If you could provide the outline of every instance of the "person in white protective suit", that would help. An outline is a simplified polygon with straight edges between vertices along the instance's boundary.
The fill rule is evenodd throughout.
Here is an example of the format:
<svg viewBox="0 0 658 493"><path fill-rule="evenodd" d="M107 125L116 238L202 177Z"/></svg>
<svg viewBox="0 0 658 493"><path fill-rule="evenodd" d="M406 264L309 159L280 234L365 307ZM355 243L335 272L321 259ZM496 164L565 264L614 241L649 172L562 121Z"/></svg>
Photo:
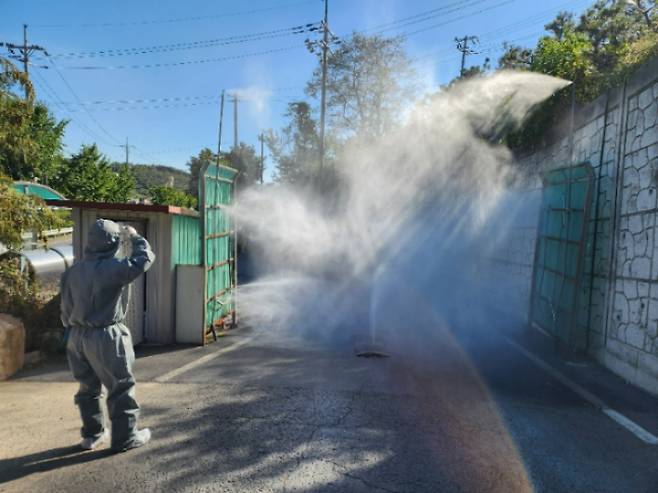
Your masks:
<svg viewBox="0 0 658 493"><path fill-rule="evenodd" d="M123 324L130 293L129 284L149 269L155 258L148 242L131 227L122 228L113 221L99 219L91 226L83 259L77 262L61 276L61 321L69 331L67 346L67 356L72 373L80 385L75 398L82 420L82 448L89 450L95 449L109 438L101 405L101 385L107 388L107 406L111 423L111 447L113 451L119 452L142 446L149 442L151 435L148 429L139 430L137 426L139 407L135 399L135 380L132 370L135 358L130 330ZM132 253L122 260L117 257L122 235L127 235L132 244Z"/></svg>

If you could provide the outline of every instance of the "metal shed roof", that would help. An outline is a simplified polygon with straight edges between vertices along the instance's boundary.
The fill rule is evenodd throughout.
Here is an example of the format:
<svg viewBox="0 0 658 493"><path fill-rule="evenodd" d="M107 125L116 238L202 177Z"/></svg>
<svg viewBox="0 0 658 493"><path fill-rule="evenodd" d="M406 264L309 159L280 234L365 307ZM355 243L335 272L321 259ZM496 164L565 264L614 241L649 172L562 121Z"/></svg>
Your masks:
<svg viewBox="0 0 658 493"><path fill-rule="evenodd" d="M16 181L12 183L12 188L21 193L27 195L37 196L43 199L64 200L64 196L55 190L43 184L25 181Z"/></svg>
<svg viewBox="0 0 658 493"><path fill-rule="evenodd" d="M195 210L175 206L163 205L142 204L120 203L90 202L85 201L63 200L46 200L46 203L51 206L84 209L97 209L140 212L149 212L198 217L199 213Z"/></svg>

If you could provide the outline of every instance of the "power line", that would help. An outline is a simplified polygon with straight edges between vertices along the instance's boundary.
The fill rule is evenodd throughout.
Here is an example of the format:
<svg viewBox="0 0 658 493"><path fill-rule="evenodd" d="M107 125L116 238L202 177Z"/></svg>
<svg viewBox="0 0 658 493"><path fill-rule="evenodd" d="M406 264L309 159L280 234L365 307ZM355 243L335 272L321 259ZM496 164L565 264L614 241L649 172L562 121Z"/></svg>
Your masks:
<svg viewBox="0 0 658 493"><path fill-rule="evenodd" d="M242 59L266 55L299 49L305 46L300 44L261 51L211 58L173 62L167 62L146 64L113 65L99 66L95 65L79 66L66 66L61 68L69 70L114 70L164 68L169 67L191 65L222 62L225 61Z"/></svg>
<svg viewBox="0 0 658 493"><path fill-rule="evenodd" d="M108 70L139 69L158 68L198 64L212 63L230 60L241 59L293 50L300 47L296 45L257 52L251 52L240 54L221 57L196 60L190 60L175 62L166 62L150 64L110 65L106 66L67 66L62 68L73 70ZM517 0L507 0L491 7L472 13L423 29L425 30L445 25L462 19L467 18L512 2ZM490 0L476 0L466 6L473 6ZM465 7L455 7L451 12L463 9ZM419 19L411 22L414 23L421 22L427 19ZM400 35L405 36L415 34L415 32L410 33L403 33ZM393 28L405 27L407 24L404 23ZM335 43L338 38L332 33ZM402 21L408 18L405 18L396 22ZM388 27L386 30L392 29ZM422 14L415 14L417 16ZM309 28L314 30L316 28Z"/></svg>
<svg viewBox="0 0 658 493"><path fill-rule="evenodd" d="M41 87L49 96L53 98L53 102L64 111L64 113L70 116L68 120L78 126L91 137L96 141L103 140L108 140L101 136L84 124L73 118L71 114L71 110L68 109L66 105L59 97L55 91L41 75L35 72L35 81L39 87Z"/></svg>
<svg viewBox="0 0 658 493"><path fill-rule="evenodd" d="M316 31L320 29L320 22L315 22L286 28L214 39L140 47L114 48L99 50L80 52L74 52L55 54L49 55L53 58L61 58L65 59L76 58L86 58L119 56L140 55L144 54L168 52L223 46L295 35Z"/></svg>
<svg viewBox="0 0 658 493"><path fill-rule="evenodd" d="M513 32L528 26L546 22L553 18L560 9L569 7L573 8L581 4L590 4L592 0L572 0L553 7L536 13L512 23L490 31L489 31L479 37L484 38L495 34L497 37L508 32Z"/></svg>
<svg viewBox="0 0 658 493"><path fill-rule="evenodd" d="M67 105L87 105L91 106L100 105L124 105L144 103L174 103L192 100L200 100L217 101L219 96L214 95L191 95L169 96L158 98L142 98L126 99L104 100L97 100L77 102L66 102ZM264 89L264 92L271 93L288 92L302 89L306 86L284 86ZM244 89L238 89L239 93Z"/></svg>
<svg viewBox="0 0 658 493"><path fill-rule="evenodd" d="M96 142L101 141L109 143L113 146L118 146L96 132L80 121L75 119L71 113L73 111L66 106L72 103L67 103L61 100L52 86L38 72L34 72L36 85L40 88L51 98L53 103L63 111L67 120L76 125ZM155 163L159 161L152 153L144 150L137 146L130 144L130 148L134 149L138 153ZM160 151L154 154L167 154L182 151L192 150L192 148L179 148ZM118 147L124 147L125 145L119 144Z"/></svg>
<svg viewBox="0 0 658 493"><path fill-rule="evenodd" d="M373 27L359 32L361 33L371 33L378 34L420 23L439 17L472 7L480 4L489 2L491 0L471 0L467 1L459 1L434 9L423 12L410 16L398 19L382 25Z"/></svg>
<svg viewBox="0 0 658 493"><path fill-rule="evenodd" d="M51 64L57 74L73 96L75 100L81 103L81 101L77 94L73 88L62 74L54 60L50 59ZM93 115L87 108L86 106L82 105L82 107L85 111L89 117L104 134L108 136L112 142L116 145L117 142L119 142L112 134L108 132L105 128Z"/></svg>
<svg viewBox="0 0 658 493"><path fill-rule="evenodd" d="M568 6L573 6L579 4L589 4L589 0L578 0L565 3L543 11L510 24L508 24L487 32L479 36L480 40L486 41L486 44L481 44L479 48L481 53L492 51L490 48L495 48L494 51L503 46L493 42L500 39L510 43L515 43L530 38L540 36L546 30L534 31L527 35L510 39L505 39L509 34L527 29L534 26L539 23L544 23L555 14L556 9ZM435 58L436 54L440 53L451 52L454 48L454 44L452 43L442 48L432 50L411 59L411 61L415 61L427 58Z"/></svg>
<svg viewBox="0 0 658 493"><path fill-rule="evenodd" d="M39 51L48 56L48 52L42 47L38 45L28 45L27 38L27 25L23 24L23 45L16 45L12 43L0 43L0 46L5 46L9 51L12 56L11 57L20 60L24 65L24 70L25 76L29 81L29 75L30 57L33 52ZM57 95L44 78L42 78L44 85L50 89L56 100L60 100ZM91 135L95 135L90 129L79 122L75 122L84 130L89 131ZM53 65L57 72L72 92L72 89L68 83L59 72L56 66ZM28 89L26 86L25 93L26 100L28 97ZM104 130L101 125L97 122L100 128ZM20 53L19 56L16 52ZM78 97L73 93L76 98ZM92 115L89 116L93 119Z"/></svg>
<svg viewBox="0 0 658 493"><path fill-rule="evenodd" d="M154 164L156 164L159 160L155 157L153 153L149 152L146 151L137 146L132 145L132 146L136 153L140 154L145 158L149 160Z"/></svg>
<svg viewBox="0 0 658 493"><path fill-rule="evenodd" d="M73 70L108 70L141 69L160 68L199 64L213 63L231 60L242 59L298 49L301 46L295 45L257 52L251 52L221 57L173 62L167 62L148 64L111 65L105 66L90 65L68 66L62 68ZM413 31L400 33L400 36L406 37L440 27L465 19L472 17L514 2L515 0L506 0L488 7L472 12L438 23ZM426 21L426 18L417 19L410 22L405 21L411 17L417 17L423 13L394 21L388 25L401 22L403 23L378 31L383 32L387 30L405 27L410 24L414 24ZM465 6L471 7L477 4L483 3L490 0L477 0ZM466 7L454 7L449 13L464 9ZM455 4L443 7L445 8Z"/></svg>
<svg viewBox="0 0 658 493"><path fill-rule="evenodd" d="M176 18L139 20L133 21L107 22L101 23L65 24L36 24L32 27L45 28L70 28L74 27L79 28L118 27L125 27L190 22L194 22L213 19L244 16L298 6L315 2L315 0L305 0L274 6L240 11L228 12L200 16L180 17Z"/></svg>
<svg viewBox="0 0 658 493"><path fill-rule="evenodd" d="M471 0L469 1L459 1L434 9L426 11L410 16L398 19L385 24L358 31L358 33L368 33L374 31L378 34L384 32L424 22L428 20L481 4L491 0ZM476 11L464 14L455 18L414 31L399 34L405 37L449 24L456 21L465 19L497 8L507 4L512 3L517 0L508 0ZM565 7L570 7L582 3L589 3L591 0L572 0L535 14L505 27L511 27L540 17L550 13L554 14L556 10Z"/></svg>
<svg viewBox="0 0 658 493"><path fill-rule="evenodd" d="M203 104L202 102L194 103L189 100L211 101L217 101L217 96L194 95L196 96L178 96L159 98L145 98L110 100L100 100L83 102L84 105L126 105L116 110L133 109L154 109L187 106L197 106ZM513 23L499 27L480 36L480 38L490 42L480 46L485 52L493 40L504 38L507 34L527 28L532 25L546 21L546 15L554 15L556 9L576 3L586 3L590 0L582 0L578 2L571 1L543 11ZM270 92L297 90L305 86L290 86L270 89ZM446 52L455 48L451 46L438 50L431 50L427 56L434 57L436 53ZM508 41L515 42L541 34L534 32L530 35ZM396 21L405 20L422 14L418 14ZM421 55L412 60L418 60L426 57ZM143 106L134 106L134 105L147 103ZM68 102L67 105L80 104ZM433 9L432 12L440 9Z"/></svg>
<svg viewBox="0 0 658 493"><path fill-rule="evenodd" d="M400 33L400 36L406 38L413 35L447 25L453 23L457 21L466 19L495 9L508 4L515 2L517 0L506 0L504 1L483 9L456 17L452 19L428 26L412 31Z"/></svg>

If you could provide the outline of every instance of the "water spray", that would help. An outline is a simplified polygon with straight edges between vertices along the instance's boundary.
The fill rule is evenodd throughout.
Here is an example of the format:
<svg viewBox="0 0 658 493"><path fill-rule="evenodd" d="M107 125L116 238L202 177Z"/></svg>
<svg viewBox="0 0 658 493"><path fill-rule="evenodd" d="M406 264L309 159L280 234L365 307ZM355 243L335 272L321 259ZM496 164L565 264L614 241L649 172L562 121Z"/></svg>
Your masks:
<svg viewBox="0 0 658 493"><path fill-rule="evenodd" d="M505 201L515 177L514 156L506 147L497 143L501 134L520 125L536 105L567 84L563 80L528 72L505 72L462 82L442 91L412 111L407 123L378 142L354 142L346 147L343 158L337 157L336 171L343 186L340 206L328 214L313 192L282 184L245 190L233 212L242 227L243 235L261 254L259 270L269 275L241 289L242 318L275 334L277 330L320 340L367 339L352 347L358 357L389 357L381 336L384 324L396 324L381 312L397 315L397 311L405 312L401 321L414 332L386 335L386 343L403 344L410 334L423 337L418 330L422 318L400 294L403 286L423 286L417 291L430 298L437 313L463 310L476 316L491 300L467 304L454 293L487 293L488 298L505 294L500 281L479 262L498 237L505 237L510 207ZM385 298L374 292L391 278L390 287ZM411 245L425 252L420 256L404 252ZM361 319L368 306L368 321Z"/></svg>

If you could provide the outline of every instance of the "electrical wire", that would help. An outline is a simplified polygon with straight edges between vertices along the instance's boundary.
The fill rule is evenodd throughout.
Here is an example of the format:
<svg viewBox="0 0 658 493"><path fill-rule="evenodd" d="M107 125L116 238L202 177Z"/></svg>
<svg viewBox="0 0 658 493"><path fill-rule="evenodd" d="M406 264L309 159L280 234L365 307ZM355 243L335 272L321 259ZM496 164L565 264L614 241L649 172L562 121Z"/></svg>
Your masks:
<svg viewBox="0 0 658 493"><path fill-rule="evenodd" d="M410 36L448 25L457 21L466 19L498 8L514 2L518 0L505 0L489 7L480 9L480 10L459 16L452 19L420 28L413 31L404 32L399 34L402 37L407 38Z"/></svg>
<svg viewBox="0 0 658 493"><path fill-rule="evenodd" d="M62 74L54 60L50 58L50 63L59 77L68 89L73 96L75 100L81 103L81 101L77 94L73 88ZM114 145L118 145L119 141L110 133L105 128L93 115L92 113L87 110L86 106L82 106L89 117L104 134L108 136L113 143L114 141Z"/></svg>
<svg viewBox="0 0 658 493"><path fill-rule="evenodd" d="M403 24L411 21L420 22L433 19L438 16L443 15L489 1L490 0L473 0L465 1L461 0L437 8L425 11L409 16L397 19L384 24L357 31L361 34L364 34L374 32L383 32L391 28L400 27L399 24Z"/></svg>
<svg viewBox="0 0 658 493"><path fill-rule="evenodd" d="M563 3L552 8L542 11L510 24L505 25L485 33L479 36L480 40L484 40L486 43L478 45L478 54L483 54L499 52L505 49L505 43L512 44L518 43L527 39L536 38L540 37L546 31L543 29L538 31L536 30L529 34L511 39L505 39L509 34L533 28L536 29L536 24L545 23L552 19L558 9L566 7L579 7L589 3L589 0L577 0ZM433 50L426 54L415 57L412 61L421 60L427 58L435 58L437 54L451 52L455 46L451 44L438 50ZM503 43L496 42L496 40L503 40ZM456 55L456 59L460 59L460 55Z"/></svg>
<svg viewBox="0 0 658 493"><path fill-rule="evenodd" d="M97 100L77 102L64 102L68 105L86 105L90 106L97 105L125 105L147 103L159 103L182 102L192 100L219 100L219 95L185 95L181 96L170 96L158 98L141 98L127 99L105 100ZM278 93L296 91L306 87L302 85L296 86L289 86L270 88L265 89L264 92L271 93ZM239 92L239 89L234 90Z"/></svg>
<svg viewBox="0 0 658 493"><path fill-rule="evenodd" d="M117 141L90 113L88 105L125 104L114 108L97 108L102 110L111 109L118 111L174 108L206 105L219 100L219 96L190 96L166 98L82 102L58 69L51 55L51 62L59 76L74 96L77 102L102 131L112 139ZM300 27L309 28L319 23L314 23L301 26L257 33L234 36L212 40L137 48L129 48L72 53L57 55L61 58L74 57L112 56L162 52L216 46L261 39L260 36L273 36L294 34L299 34L291 30ZM378 33L398 29L427 21L439 16L451 13L486 2L488 0L479 0L467 3L458 2L381 25L361 32L370 32L374 30ZM167 67L201 63L208 63L245 58L301 48L301 45L221 57L177 62L135 65L121 65L98 67L61 67L69 69L89 70ZM491 31L483 35L489 42L480 46L480 54L494 53L504 49L504 44L492 43L493 40L507 36L509 33L527 29L532 25L542 21L539 13L525 19ZM409 32L400 33L402 37L406 37L430 30L492 10L516 1L507 0L485 8ZM94 137L99 137L93 131L76 120L70 119ZM456 55L451 57L434 59L432 63L456 60L461 56ZM510 43L536 36L541 33L534 33L509 41ZM147 152L140 149L137 152L143 155ZM568 6L582 2L568 2ZM58 100L64 109L66 103ZM417 61L425 57L418 57L412 60ZM134 103L144 103L140 107ZM57 94L52 92L57 101Z"/></svg>
<svg viewBox="0 0 658 493"><path fill-rule="evenodd" d="M513 32L524 27L541 23L546 23L555 18L556 12L563 8L589 5L592 0L572 0L542 11L512 23L493 30L480 35L480 39L494 35L503 35L508 32Z"/></svg>
<svg viewBox="0 0 658 493"><path fill-rule="evenodd" d="M75 52L55 54L51 54L50 57L63 59L80 58L106 57L132 55L138 55L186 50L230 45L262 40L279 38L311 32L320 29L320 22L315 22L302 25L256 33L238 35L215 39L141 47L115 48L82 52Z"/></svg>
<svg viewBox="0 0 658 493"><path fill-rule="evenodd" d="M192 60L188 60L173 62L164 62L144 64L108 65L103 66L95 65L84 65L64 66L63 68L69 70L113 70L136 69L142 69L161 68L179 66L213 63L226 61L243 59L271 54L305 48L305 45L301 44L297 45L293 45L256 52L251 52L220 57Z"/></svg>
<svg viewBox="0 0 658 493"><path fill-rule="evenodd" d="M72 112L61 99L56 92L50 85L45 78L36 71L31 72L35 79L34 79L37 84L52 100L65 114L66 119L70 121L82 129L86 133L96 141L102 141L109 142L106 138L100 135L83 123L77 120L73 117Z"/></svg>
<svg viewBox="0 0 658 493"><path fill-rule="evenodd" d="M111 70L159 68L197 64L214 63L223 61L241 59L270 54L302 48L305 45L293 45L290 46L258 52L252 52L221 57L173 62L163 62L148 64L105 65L107 66L87 65L83 65L65 66L64 68L71 70ZM507 0L488 8L482 9L477 12L464 15L424 29L425 30L445 25L498 7L515 1L517 0ZM489 0L477 0L470 5L482 3ZM415 32L410 33L403 33L402 36L415 34ZM396 28L407 26L402 24ZM413 23L421 21L413 21Z"/></svg>
<svg viewBox="0 0 658 493"><path fill-rule="evenodd" d="M90 111L116 111L118 112L140 110L153 110L179 108L198 107L202 106L207 107L212 103L216 103L220 101L220 97L214 96L206 98L198 96L200 97L191 97L188 99L200 99L200 101L192 102L187 102L183 101L158 104L141 104L100 107L91 107L87 109ZM289 102L289 100L278 98L268 98L268 102ZM79 109L71 109L70 112L74 113L83 110ZM216 108L212 105L213 110Z"/></svg>
<svg viewBox="0 0 658 493"><path fill-rule="evenodd" d="M388 32L426 22L433 19L456 13L471 7L474 7L478 5L487 3L491 0L478 0L467 4L458 6L444 12L414 20L411 20L374 31L377 35ZM486 8L475 12L464 14L456 18L445 21L443 22L446 24L465 18L471 17L485 11L491 10L500 5L495 5L492 7ZM510 3L517 0L507 0L501 4ZM403 32L400 36L406 36Z"/></svg>
<svg viewBox="0 0 658 493"><path fill-rule="evenodd" d="M197 64L214 63L224 61L241 59L298 49L302 45L294 45L285 47L257 52L251 52L221 57L173 62L165 62L146 64L131 64L102 66L90 65L77 65L62 67L71 70L107 70L144 69L170 67ZM476 0L466 4L458 2L393 21L377 31L377 34L391 30L398 29L426 21L439 15L443 15L484 3L490 0ZM149 53L161 51L174 51L178 49L190 49L194 47L204 47L203 43L222 43L230 38L219 38L221 39L186 43L182 43L142 48L128 48L123 51L119 49L93 52L80 52L75 56L107 56ZM412 31L402 32L398 36L406 37L448 25L457 21L466 19L514 2L517 0L506 0L476 11L461 15L451 19ZM309 30L317 30L317 23L310 23L305 26L295 26L283 29L285 31L302 27ZM512 28L523 23L514 23L507 28ZM497 31L504 32L503 27ZM570 2L562 5L568 5L574 2ZM307 32L305 29L298 32ZM64 55L73 55L72 52ZM258 36L260 32L253 35ZM235 40L240 37L236 35Z"/></svg>
<svg viewBox="0 0 658 493"><path fill-rule="evenodd" d="M222 18L243 16L278 10L302 5L306 4L315 3L316 0L301 0L303 1L292 2L280 5L233 12L228 12L199 16L182 17L165 19L114 22L94 23L72 24L29 24L35 28L88 28L125 27L164 24L191 22Z"/></svg>

